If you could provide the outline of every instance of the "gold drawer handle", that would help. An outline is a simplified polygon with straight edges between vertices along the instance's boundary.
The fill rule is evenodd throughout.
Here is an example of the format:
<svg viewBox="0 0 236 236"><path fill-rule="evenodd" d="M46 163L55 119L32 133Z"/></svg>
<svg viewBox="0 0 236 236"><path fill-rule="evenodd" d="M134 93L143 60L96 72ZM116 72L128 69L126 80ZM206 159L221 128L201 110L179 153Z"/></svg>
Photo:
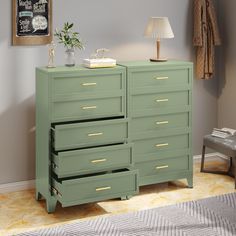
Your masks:
<svg viewBox="0 0 236 236"><path fill-rule="evenodd" d="M81 108L84 110L96 109L98 107L96 106L85 106Z"/></svg>
<svg viewBox="0 0 236 236"><path fill-rule="evenodd" d="M166 165L162 165L164 166L157 166L156 168L157 170L164 169L168 168L170 166Z"/></svg>
<svg viewBox="0 0 236 236"><path fill-rule="evenodd" d="M169 145L168 143L163 143L161 144L156 144L155 146L159 148L160 147L170 146Z"/></svg>
<svg viewBox="0 0 236 236"><path fill-rule="evenodd" d="M82 86L96 86L98 84L96 83L82 83Z"/></svg>
<svg viewBox="0 0 236 236"><path fill-rule="evenodd" d="M155 101L159 103L160 102L168 102L170 100L168 99L159 99Z"/></svg>
<svg viewBox="0 0 236 236"><path fill-rule="evenodd" d="M88 137L100 136L104 134L101 132L97 132L99 133L94 133L88 134Z"/></svg>
<svg viewBox="0 0 236 236"><path fill-rule="evenodd" d="M106 159L100 159L96 160L92 160L91 163L97 164L96 163L106 162L108 160Z"/></svg>
<svg viewBox="0 0 236 236"><path fill-rule="evenodd" d="M170 124L169 123L169 121L160 121L155 123L158 125Z"/></svg>
<svg viewBox="0 0 236 236"><path fill-rule="evenodd" d="M108 190L110 190L112 188L109 186L105 187L96 188L96 192Z"/></svg>
<svg viewBox="0 0 236 236"><path fill-rule="evenodd" d="M159 80L166 80L170 78L168 77L157 77L154 79Z"/></svg>

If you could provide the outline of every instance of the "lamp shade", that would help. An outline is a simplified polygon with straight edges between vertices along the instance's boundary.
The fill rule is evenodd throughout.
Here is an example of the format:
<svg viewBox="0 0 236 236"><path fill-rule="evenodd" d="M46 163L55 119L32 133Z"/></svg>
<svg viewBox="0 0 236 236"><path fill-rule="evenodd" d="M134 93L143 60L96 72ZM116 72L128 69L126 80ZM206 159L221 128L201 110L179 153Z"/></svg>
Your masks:
<svg viewBox="0 0 236 236"><path fill-rule="evenodd" d="M173 38L174 36L174 34L171 27L169 22L168 17L150 17L144 33L144 36L149 37L161 39L162 38Z"/></svg>

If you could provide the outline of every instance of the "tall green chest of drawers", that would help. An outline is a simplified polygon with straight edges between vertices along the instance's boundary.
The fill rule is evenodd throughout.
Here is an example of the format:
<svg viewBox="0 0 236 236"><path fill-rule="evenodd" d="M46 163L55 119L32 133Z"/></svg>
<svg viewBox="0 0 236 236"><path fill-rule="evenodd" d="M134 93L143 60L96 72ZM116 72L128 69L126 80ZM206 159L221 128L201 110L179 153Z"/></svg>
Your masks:
<svg viewBox="0 0 236 236"><path fill-rule="evenodd" d="M192 119L192 62L170 61L161 63L138 61L140 62L125 62L120 64L126 67L127 73L127 109L130 120L129 133L129 139L133 144L134 167L139 170L139 186L177 179L187 178L189 187L192 187L192 131L191 133Z"/></svg>
<svg viewBox="0 0 236 236"><path fill-rule="evenodd" d="M46 200L48 212L54 212L58 200L64 206L68 206L120 197L125 199L137 193L139 186L183 178L187 178L189 186L192 186L191 124L191 98L192 76L192 64L187 62L176 62L154 63L142 61L138 62L124 62L114 68L98 69L87 69L80 66L72 68L60 67L52 69L36 68L36 198L39 199L43 196Z"/></svg>

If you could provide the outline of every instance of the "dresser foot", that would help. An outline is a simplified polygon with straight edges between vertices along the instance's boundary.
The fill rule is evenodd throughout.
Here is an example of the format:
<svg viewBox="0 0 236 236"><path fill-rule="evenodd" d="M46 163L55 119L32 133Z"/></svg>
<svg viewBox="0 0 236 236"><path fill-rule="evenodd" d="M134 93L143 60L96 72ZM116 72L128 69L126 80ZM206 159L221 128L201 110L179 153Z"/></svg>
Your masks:
<svg viewBox="0 0 236 236"><path fill-rule="evenodd" d="M35 194L35 199L38 201L42 199L42 196L40 192L36 191Z"/></svg>
<svg viewBox="0 0 236 236"><path fill-rule="evenodd" d="M192 177L188 177L187 180L188 188L193 188L193 177L191 176Z"/></svg>
<svg viewBox="0 0 236 236"><path fill-rule="evenodd" d="M57 200L55 199L49 199L51 200L47 199L46 201L46 205L47 211L48 213L52 213L55 212L56 207L57 203Z"/></svg>
<svg viewBox="0 0 236 236"><path fill-rule="evenodd" d="M126 195L128 196L123 196L122 195L121 200L127 200L131 199L132 196L130 195Z"/></svg>

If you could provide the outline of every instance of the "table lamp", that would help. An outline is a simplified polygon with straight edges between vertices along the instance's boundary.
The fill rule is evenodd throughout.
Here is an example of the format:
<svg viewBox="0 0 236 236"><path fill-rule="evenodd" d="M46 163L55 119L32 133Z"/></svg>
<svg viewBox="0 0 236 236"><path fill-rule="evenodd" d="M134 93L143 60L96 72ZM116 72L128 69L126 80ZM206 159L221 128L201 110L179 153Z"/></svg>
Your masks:
<svg viewBox="0 0 236 236"><path fill-rule="evenodd" d="M173 38L174 36L174 35L169 22L168 17L150 17L150 18L146 27L145 31L144 36L153 38L157 39L156 45L157 49L157 57L155 58L151 58L150 61L158 62L162 62L167 61L167 58L160 58L160 39L163 38Z"/></svg>

